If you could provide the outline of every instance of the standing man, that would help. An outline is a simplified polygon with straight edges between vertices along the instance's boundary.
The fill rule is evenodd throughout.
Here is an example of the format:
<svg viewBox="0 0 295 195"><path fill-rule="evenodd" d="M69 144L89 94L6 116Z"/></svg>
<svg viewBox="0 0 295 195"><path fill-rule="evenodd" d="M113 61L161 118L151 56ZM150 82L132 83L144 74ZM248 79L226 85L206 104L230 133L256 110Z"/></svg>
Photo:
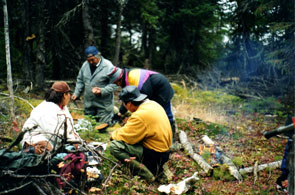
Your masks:
<svg viewBox="0 0 295 195"><path fill-rule="evenodd" d="M108 74L113 71L114 67L112 63L108 60L103 58L100 54L95 46L90 46L85 50L85 54L87 59L83 64L79 72L75 89L74 93L72 96L72 100L76 100L82 93L84 90L84 115L90 115L95 116L98 122L106 123L110 124L113 116L113 95L116 85L110 84L110 80Z"/></svg>
<svg viewBox="0 0 295 195"><path fill-rule="evenodd" d="M160 74L160 73L144 69L134 68L136 69L131 69L125 68L121 69L117 67L115 67L114 71L109 74L111 80L110 82L122 87L123 88L126 86L133 85L137 86L141 93L146 94L149 99L155 101L161 105L164 109L167 115L172 128L173 137L175 140L175 132L176 126L174 117L172 112L171 105L171 100L174 95L174 91L169 82L164 75ZM122 116L127 111L123 104L120 108L119 113L115 115L113 119L115 120Z"/></svg>
<svg viewBox="0 0 295 195"><path fill-rule="evenodd" d="M114 131L111 135L111 140L113 140L110 145L111 154L115 156L119 160L124 163L128 162L132 169L138 172L138 174L142 176L149 181L153 181L158 174L162 172L163 168L162 167L164 163L168 161L169 157L169 149L172 143L172 130L167 116L161 105L154 101L147 99L147 95L141 93L136 86L127 86L120 92L119 97L126 109L127 109L132 113L124 126ZM130 161L131 157L136 157L136 159ZM140 164L141 161L144 165Z"/></svg>

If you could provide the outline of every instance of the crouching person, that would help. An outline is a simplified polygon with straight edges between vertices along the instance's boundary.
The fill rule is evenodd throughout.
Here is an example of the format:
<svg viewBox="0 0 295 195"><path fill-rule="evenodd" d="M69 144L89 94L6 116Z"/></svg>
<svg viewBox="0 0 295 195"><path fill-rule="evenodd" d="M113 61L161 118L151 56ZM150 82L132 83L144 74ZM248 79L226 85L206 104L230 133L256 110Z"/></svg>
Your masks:
<svg viewBox="0 0 295 195"><path fill-rule="evenodd" d="M167 116L164 109L159 104L154 101L147 99L147 95L141 94L136 86L127 86L120 92L119 97L126 109L133 113L132 114L125 125L125 126L114 131L111 135L110 139L113 140L110 145L110 150L112 155L122 162L130 165L131 170L136 172L139 175L143 177L148 181L153 181L157 175L161 173L163 169L163 164L169 160L169 151L172 141L172 132L168 117ZM132 157L136 157L134 161Z"/></svg>
<svg viewBox="0 0 295 195"><path fill-rule="evenodd" d="M28 118L23 127L23 131L28 129L32 129L25 133L22 142L23 149L27 152L31 152L37 154L42 154L45 150L50 151L58 149L64 139L68 142L73 143L78 143L82 141L78 134L74 131L73 126L73 119L67 107L71 97L70 92L70 88L67 83L62 81L58 81L53 84L51 88L46 92L45 96L45 100L32 110L30 117Z"/></svg>

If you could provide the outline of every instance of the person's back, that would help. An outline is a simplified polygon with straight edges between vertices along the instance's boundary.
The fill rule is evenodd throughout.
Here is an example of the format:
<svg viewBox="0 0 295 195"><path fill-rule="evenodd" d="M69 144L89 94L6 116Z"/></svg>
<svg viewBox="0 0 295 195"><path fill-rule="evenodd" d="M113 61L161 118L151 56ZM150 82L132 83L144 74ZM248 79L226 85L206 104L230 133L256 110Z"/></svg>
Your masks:
<svg viewBox="0 0 295 195"><path fill-rule="evenodd" d="M146 148L152 149L158 152L163 152L168 151L170 146L171 146L172 140L172 132L170 124L166 114L164 110L157 102L151 100L147 100L141 104L138 109L138 110L133 113L132 112L131 121L133 117L135 118L139 118L140 121L142 121L142 125L145 130L142 135L143 139L143 146L148 147Z"/></svg>
<svg viewBox="0 0 295 195"><path fill-rule="evenodd" d="M174 92L169 82L166 78L165 76L160 73L148 70L142 69L130 69L128 72L128 81L129 81L128 85L134 85L138 87L141 93L146 94L150 100L153 100L157 102L164 108L165 108L167 104L169 104L174 94Z"/></svg>
<svg viewBox="0 0 295 195"><path fill-rule="evenodd" d="M22 131L26 131L25 132L22 142L23 149L27 149L34 148L35 153L39 154L43 153L45 149L50 151L54 148L57 149L57 145L60 145L63 140L70 142L79 142L82 140L79 136L75 131L73 127L73 119L67 107L70 100L70 88L66 82L60 81L56 81L52 86L46 93L45 100L36 107L32 111L30 116L25 123L23 127Z"/></svg>

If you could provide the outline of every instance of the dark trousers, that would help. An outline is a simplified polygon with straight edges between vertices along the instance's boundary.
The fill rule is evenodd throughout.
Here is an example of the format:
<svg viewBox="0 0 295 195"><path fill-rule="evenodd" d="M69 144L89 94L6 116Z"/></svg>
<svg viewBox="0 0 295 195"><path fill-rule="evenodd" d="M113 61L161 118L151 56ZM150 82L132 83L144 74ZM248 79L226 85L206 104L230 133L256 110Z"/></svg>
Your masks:
<svg viewBox="0 0 295 195"><path fill-rule="evenodd" d="M284 154L282 161L281 168L282 173L278 179L277 179L276 183L280 185L281 187L283 181L287 179L288 179L289 170L288 165L288 156L293 142L292 139L293 131L289 131L291 132L287 132L285 135L289 137L288 141L285 147ZM286 120L285 122L285 126L286 126L293 123L292 118L293 117L289 115Z"/></svg>
<svg viewBox="0 0 295 195"><path fill-rule="evenodd" d="M169 156L170 152L169 151L165 152L157 152L153 150L143 147L143 156L142 163L156 176L162 172L163 170L163 165L169 160Z"/></svg>

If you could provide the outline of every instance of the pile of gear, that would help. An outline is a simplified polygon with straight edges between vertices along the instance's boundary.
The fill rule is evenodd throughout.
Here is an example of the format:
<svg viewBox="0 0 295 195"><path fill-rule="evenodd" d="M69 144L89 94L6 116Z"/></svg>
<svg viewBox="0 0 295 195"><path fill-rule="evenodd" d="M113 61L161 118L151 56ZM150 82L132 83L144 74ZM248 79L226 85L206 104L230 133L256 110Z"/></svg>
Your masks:
<svg viewBox="0 0 295 195"><path fill-rule="evenodd" d="M69 144L65 144L60 151L52 153L45 153L41 155L34 154L34 151L29 152L21 151L16 152L10 150L17 144L17 140L7 148L0 149L0 194L24 194L28 193L35 194L76 194L87 194L88 189L101 183L104 178L103 175L98 168L102 161L102 155L106 148L106 144L98 142L84 143L80 145L78 149Z"/></svg>

